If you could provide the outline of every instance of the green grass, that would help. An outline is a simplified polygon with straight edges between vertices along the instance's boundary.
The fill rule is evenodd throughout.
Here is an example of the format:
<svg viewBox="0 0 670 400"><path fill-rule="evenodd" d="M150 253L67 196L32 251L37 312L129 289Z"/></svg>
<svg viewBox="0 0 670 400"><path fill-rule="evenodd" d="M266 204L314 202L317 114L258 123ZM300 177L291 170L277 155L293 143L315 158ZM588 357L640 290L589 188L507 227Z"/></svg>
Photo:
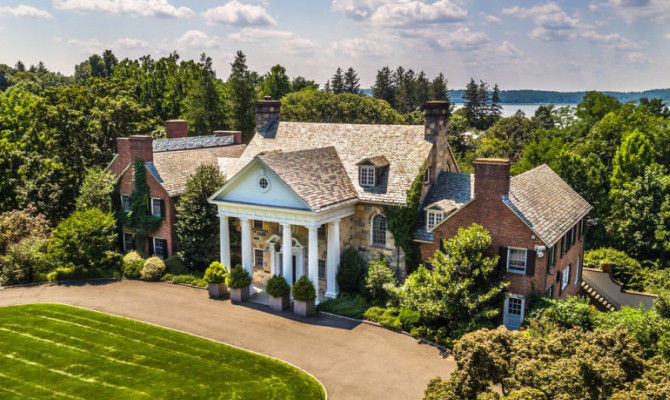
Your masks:
<svg viewBox="0 0 670 400"><path fill-rule="evenodd" d="M314 378L294 367L273 359L182 333L126 319L63 305L35 304L35 305L0 307L0 398L5 399L218 399L323 399L325 395L321 386Z"/></svg>

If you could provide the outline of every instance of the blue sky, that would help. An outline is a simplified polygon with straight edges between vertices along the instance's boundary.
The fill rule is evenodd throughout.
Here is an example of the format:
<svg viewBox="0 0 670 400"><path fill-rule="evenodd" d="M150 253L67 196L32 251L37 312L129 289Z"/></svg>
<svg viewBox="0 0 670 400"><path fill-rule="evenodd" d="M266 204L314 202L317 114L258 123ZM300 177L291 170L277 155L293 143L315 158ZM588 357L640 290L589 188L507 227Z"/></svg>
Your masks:
<svg viewBox="0 0 670 400"><path fill-rule="evenodd" d="M446 73L450 88L461 88L470 77L499 83L502 89L597 90L638 90L670 86L670 0L601 0L541 1L517 0L478 1L472 0L55 0L0 0L0 62L12 65L20 58L27 66L42 60L52 69L71 75L74 65L93 53L111 47L119 58L150 54L161 57L176 49L184 58L196 58L203 51L213 57L218 76L227 77L235 50L244 50L251 68L262 73L277 63L284 65L290 76L302 75L323 84L338 66L354 66L359 72L363 88L372 85L377 68L402 65L434 75L440 71Z"/></svg>

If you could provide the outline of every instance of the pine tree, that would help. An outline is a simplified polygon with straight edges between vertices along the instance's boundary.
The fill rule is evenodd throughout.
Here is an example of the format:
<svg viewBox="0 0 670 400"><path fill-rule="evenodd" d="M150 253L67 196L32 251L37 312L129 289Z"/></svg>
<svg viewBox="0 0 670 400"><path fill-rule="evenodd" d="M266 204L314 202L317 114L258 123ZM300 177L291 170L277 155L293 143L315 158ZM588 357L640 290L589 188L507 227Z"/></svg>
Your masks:
<svg viewBox="0 0 670 400"><path fill-rule="evenodd" d="M342 93L345 91L344 80L342 72L342 70L339 66L331 79L331 83L330 84L332 92L336 94Z"/></svg>
<svg viewBox="0 0 670 400"><path fill-rule="evenodd" d="M500 118L502 114L502 106L500 105L500 101L499 88L497 83L494 85L491 97L491 103L490 107L489 116L494 122Z"/></svg>
<svg viewBox="0 0 670 400"><path fill-rule="evenodd" d="M331 91L330 83L329 79L324 85L324 91L329 92Z"/></svg>
<svg viewBox="0 0 670 400"><path fill-rule="evenodd" d="M22 72L26 70L25 65L22 61L18 60L15 66L15 68L16 70Z"/></svg>
<svg viewBox="0 0 670 400"><path fill-rule="evenodd" d="M414 96L415 92L414 87L416 79L413 70L409 69L401 75L399 73L398 76L401 76L396 94L396 101L398 112L407 113L415 110L415 101Z"/></svg>
<svg viewBox="0 0 670 400"><path fill-rule="evenodd" d="M395 107L395 89L393 83L392 73L389 67L387 65L377 72L375 83L372 88L372 93L374 98L381 99L386 101L393 107Z"/></svg>
<svg viewBox="0 0 670 400"><path fill-rule="evenodd" d="M194 135L205 135L210 134L214 130L226 128L226 118L225 105L219 93L215 73L212 67L212 59L203 53L201 56L199 64L199 73L197 79L189 92L185 102L185 108L184 115L189 123L189 128Z"/></svg>
<svg viewBox="0 0 670 400"><path fill-rule="evenodd" d="M447 81L443 74L439 73L437 77L435 77L431 84L430 91L430 100L440 100L449 101L449 98L447 88Z"/></svg>
<svg viewBox="0 0 670 400"><path fill-rule="evenodd" d="M431 85L430 81L426 77L425 71L421 71L418 76L414 85L414 101L413 108L415 109L421 107L426 101L430 100L431 90Z"/></svg>
<svg viewBox="0 0 670 400"><path fill-rule="evenodd" d="M344 75L344 92L356 94L359 94L360 92L359 78L355 70L350 66Z"/></svg>
<svg viewBox="0 0 670 400"><path fill-rule="evenodd" d="M253 79L246 65L246 57L241 51L237 51L235 61L231 64L232 68L228 81L231 89L232 117L232 124L235 129L242 131L243 138L245 143L249 142L254 133L255 119L255 102L256 96L253 84Z"/></svg>

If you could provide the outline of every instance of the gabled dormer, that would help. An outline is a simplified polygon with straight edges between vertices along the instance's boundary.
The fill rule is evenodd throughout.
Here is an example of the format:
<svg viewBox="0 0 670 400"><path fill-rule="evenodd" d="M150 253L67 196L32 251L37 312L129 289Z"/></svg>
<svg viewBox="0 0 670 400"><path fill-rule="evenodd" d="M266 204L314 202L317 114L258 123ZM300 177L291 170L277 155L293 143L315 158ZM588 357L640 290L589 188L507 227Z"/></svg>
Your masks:
<svg viewBox="0 0 670 400"><path fill-rule="evenodd" d="M387 171L390 164L387 158L382 155L377 156L368 157L358 162L357 164L359 168L359 183L361 187L373 187L379 184L383 175Z"/></svg>
<svg viewBox="0 0 670 400"><path fill-rule="evenodd" d="M458 206L453 200L449 200L445 199L433 203L425 207L424 210L426 213L426 224L425 229L429 232L438 225L439 225L441 221L445 219L446 216L450 214L458 208Z"/></svg>

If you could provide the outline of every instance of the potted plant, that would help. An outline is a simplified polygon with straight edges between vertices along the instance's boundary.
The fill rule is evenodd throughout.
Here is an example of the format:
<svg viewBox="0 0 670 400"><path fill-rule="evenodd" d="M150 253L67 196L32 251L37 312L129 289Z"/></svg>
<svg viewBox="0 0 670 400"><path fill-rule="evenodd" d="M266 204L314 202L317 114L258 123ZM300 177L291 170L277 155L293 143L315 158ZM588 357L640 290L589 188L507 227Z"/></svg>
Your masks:
<svg viewBox="0 0 670 400"><path fill-rule="evenodd" d="M226 287L225 280L227 272L223 265L217 261L213 261L210 265L206 270L204 275L204 279L208 284L208 290L210 298L219 298L223 296L228 292Z"/></svg>
<svg viewBox="0 0 670 400"><path fill-rule="evenodd" d="M246 271L239 264L232 268L229 274L227 275L225 280L226 284L230 290L230 299L234 302L242 302L248 300L250 291L249 289L252 280L248 272Z"/></svg>
<svg viewBox="0 0 670 400"><path fill-rule="evenodd" d="M314 314L316 293L313 283L304 275L298 279L293 286L292 291L294 302L294 313L305 317Z"/></svg>
<svg viewBox="0 0 670 400"><path fill-rule="evenodd" d="M291 290L291 288L283 277L279 275L274 275L267 281L266 290L271 299L270 306L273 311L282 311L288 308L289 304L289 297Z"/></svg>

